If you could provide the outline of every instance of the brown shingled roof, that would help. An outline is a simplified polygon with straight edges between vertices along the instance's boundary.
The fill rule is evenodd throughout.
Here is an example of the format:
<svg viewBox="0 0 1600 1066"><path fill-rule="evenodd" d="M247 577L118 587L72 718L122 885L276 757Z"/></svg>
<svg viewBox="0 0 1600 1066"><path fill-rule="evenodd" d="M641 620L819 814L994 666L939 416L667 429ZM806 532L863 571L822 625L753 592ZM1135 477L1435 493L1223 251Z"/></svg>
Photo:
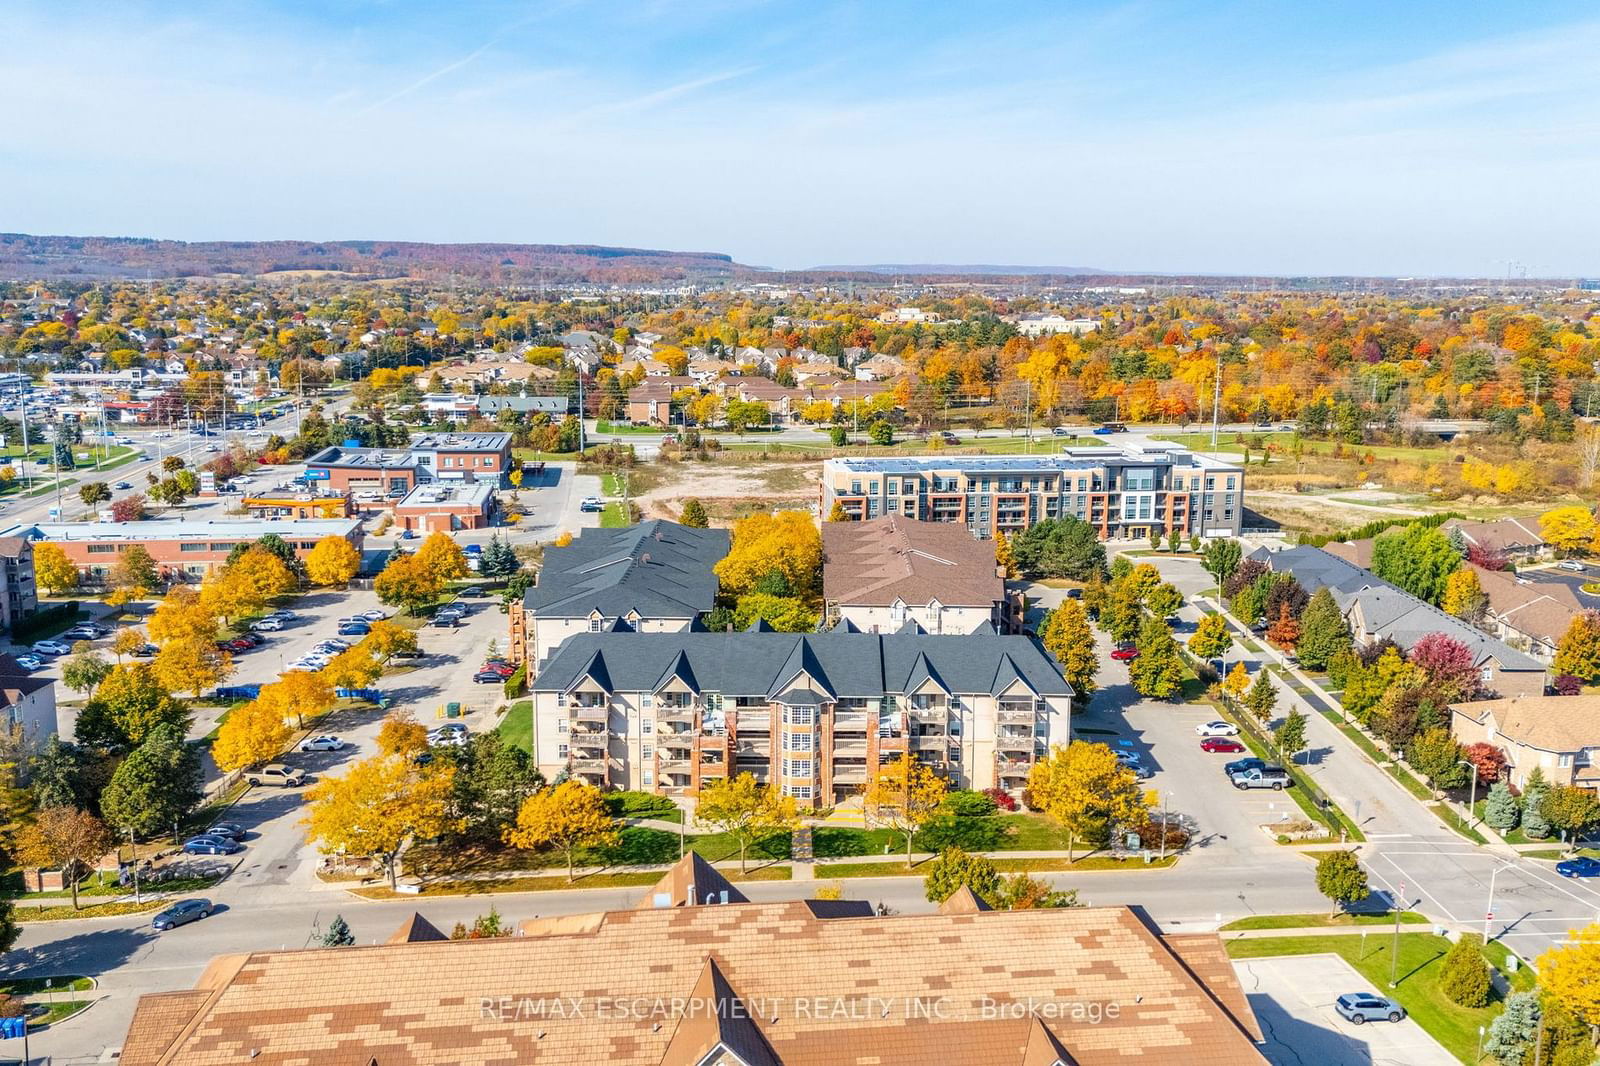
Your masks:
<svg viewBox="0 0 1600 1066"><path fill-rule="evenodd" d="M713 970L748 1011L752 1029L717 1032L739 1042L756 1033L782 1066L927 1066L1032 1066L1049 1049L1033 1027L1038 1021L1075 1066L1185 1062L1210 1066L1264 1062L1247 1032L1248 1005L1209 988L1191 965L1126 907L819 919L802 902L609 911L576 933L253 954L207 998L147 997L140 1003L123 1066L233 1066L255 1051L251 1066L287 1066L291 1063L468 1066L508 1063L662 1066L686 1012L681 1001Z"/></svg>
<svg viewBox="0 0 1600 1066"><path fill-rule="evenodd" d="M426 920L418 913L414 912L385 942L391 944L428 942L449 940L447 936Z"/></svg>
<svg viewBox="0 0 1600 1066"><path fill-rule="evenodd" d="M1588 747L1600 746L1600 694L1589 693L1572 696L1525 696L1465 702L1452 705L1452 709L1481 724L1492 713L1498 734L1538 749L1553 752L1576 752Z"/></svg>
<svg viewBox="0 0 1600 1066"><path fill-rule="evenodd" d="M897 515L860 522L831 522L822 525L824 557L824 598L839 604L878 606L892 605L897 598L909 605L923 605L934 599L947 606L989 606L1005 598L1004 580L997 567L992 544L978 540L959 523L923 522Z"/></svg>

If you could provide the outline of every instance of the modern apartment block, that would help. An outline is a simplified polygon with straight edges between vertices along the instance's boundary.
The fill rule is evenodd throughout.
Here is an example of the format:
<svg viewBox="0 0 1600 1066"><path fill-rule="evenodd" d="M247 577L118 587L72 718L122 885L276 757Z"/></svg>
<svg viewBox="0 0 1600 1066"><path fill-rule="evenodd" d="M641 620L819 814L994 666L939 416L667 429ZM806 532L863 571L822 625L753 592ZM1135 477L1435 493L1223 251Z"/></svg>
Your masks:
<svg viewBox="0 0 1600 1066"><path fill-rule="evenodd" d="M1123 448L1069 448L1060 453L1038 456L959 456L916 458L834 458L824 462L821 508L828 515L836 502L853 521L900 515L926 521L964 524L974 536L985 539L1026 528L1036 521L1073 515L1096 526L1102 539L1147 539L1153 532L1164 536L1173 530L1207 537L1238 536L1243 525L1244 475L1242 467L1157 441Z"/></svg>
<svg viewBox="0 0 1600 1066"><path fill-rule="evenodd" d="M510 653L514 662L529 661L532 676L563 641L579 633L622 632L673 632L690 629L702 614L714 607L719 584L712 567L727 554L732 540L728 530L695 528L668 521L653 520L620 529L585 528L568 546L547 548L536 585L508 609Z"/></svg>
<svg viewBox="0 0 1600 1066"><path fill-rule="evenodd" d="M4 578L4 594L0 598L0 628L8 631L20 620L37 611L38 605L32 542L25 537L10 536L0 538L0 571Z"/></svg>
<svg viewBox="0 0 1600 1066"><path fill-rule="evenodd" d="M910 632L885 635L836 630L811 634L763 632L584 633L566 639L532 685L535 759L548 777L565 770L600 787L643 790L669 795L694 795L707 781L747 772L808 807L828 806L856 794L879 765L909 754L945 774L957 787L1020 791L1036 758L1069 739L1072 690L1052 658L1031 638L993 634L931 635Z"/></svg>

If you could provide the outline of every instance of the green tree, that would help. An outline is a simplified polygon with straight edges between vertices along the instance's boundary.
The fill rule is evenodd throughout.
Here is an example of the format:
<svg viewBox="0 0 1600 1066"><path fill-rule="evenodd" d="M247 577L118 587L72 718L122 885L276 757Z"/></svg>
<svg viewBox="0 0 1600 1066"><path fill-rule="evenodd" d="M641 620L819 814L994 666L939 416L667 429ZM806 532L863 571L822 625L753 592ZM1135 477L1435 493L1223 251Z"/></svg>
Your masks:
<svg viewBox="0 0 1600 1066"><path fill-rule="evenodd" d="M498 842L515 822L522 803L544 785L544 779L528 752L505 741L497 731L473 734L470 744L448 750L456 766L449 803L449 812L454 831L467 838L487 842Z"/></svg>
<svg viewBox="0 0 1600 1066"><path fill-rule="evenodd" d="M1184 669L1177 643L1165 622L1159 617L1147 617L1140 628L1137 646L1140 655L1129 664L1130 679L1137 693L1148 698L1169 700L1178 695L1182 688Z"/></svg>
<svg viewBox="0 0 1600 1066"><path fill-rule="evenodd" d="M1463 933L1445 957L1439 977L1439 988L1456 1005L1475 1009L1487 1006L1491 996L1491 975L1482 950L1483 940L1478 934Z"/></svg>
<svg viewBox="0 0 1600 1066"><path fill-rule="evenodd" d="M1187 643L1188 650L1199 659L1208 660L1223 656L1234 644L1226 622L1222 616L1213 614L1202 617Z"/></svg>
<svg viewBox="0 0 1600 1066"><path fill-rule="evenodd" d="M1497 781L1492 785L1485 801L1484 812L1484 821L1500 834L1504 835L1516 827L1520 817L1520 810L1516 799L1505 782Z"/></svg>
<svg viewBox="0 0 1600 1066"><path fill-rule="evenodd" d="M319 938L323 947L340 947L351 946L355 945L355 939L342 915L336 914L325 933Z"/></svg>
<svg viewBox="0 0 1600 1066"><path fill-rule="evenodd" d="M1471 770L1462 764L1461 747L1445 727L1435 727L1419 733L1411 740L1406 753L1407 761L1438 790L1460 787L1468 782Z"/></svg>
<svg viewBox="0 0 1600 1066"><path fill-rule="evenodd" d="M1337 914L1340 909L1369 898L1370 892L1367 873L1360 863L1354 851L1342 850L1323 853L1317 857L1315 879L1318 890L1335 905L1333 913Z"/></svg>
<svg viewBox="0 0 1600 1066"><path fill-rule="evenodd" d="M1430 603L1437 605L1443 598L1449 576L1462 567L1462 558L1451 545L1447 534L1439 529L1412 524L1399 531L1380 535L1374 542L1370 569L1380 577Z"/></svg>
<svg viewBox="0 0 1600 1066"><path fill-rule="evenodd" d="M136 835L151 835L171 828L197 805L202 796L202 767L197 750L185 741L183 733L173 725L163 724L153 729L145 741L121 762L101 797L101 809L108 823L120 831L132 830Z"/></svg>
<svg viewBox="0 0 1600 1066"><path fill-rule="evenodd" d="M1173 584L1163 582L1150 592L1145 600L1145 608L1158 619L1165 619L1176 613L1183 603L1182 595Z"/></svg>
<svg viewBox="0 0 1600 1066"><path fill-rule="evenodd" d="M1096 577L1103 578L1106 572L1106 552L1095 527L1073 515L1057 519L1047 519L1035 523L1010 538L1010 549L1022 576L1033 578L1066 578L1086 582Z"/></svg>
<svg viewBox="0 0 1600 1066"><path fill-rule="evenodd" d="M1253 584L1245 586L1237 591L1229 602L1230 612L1245 626L1252 626L1262 618L1265 610L1265 590L1258 585Z"/></svg>
<svg viewBox="0 0 1600 1066"><path fill-rule="evenodd" d="M891 424L883 420L876 420L868 426L868 436L873 444L886 447L892 445L894 440L894 432Z"/></svg>
<svg viewBox="0 0 1600 1066"><path fill-rule="evenodd" d="M1219 538L1207 542L1203 551L1203 566L1219 585L1227 580L1239 566L1242 558L1242 548L1238 541L1230 538Z"/></svg>
<svg viewBox="0 0 1600 1066"><path fill-rule="evenodd" d="M1287 716L1281 721L1274 733L1274 739L1283 757L1292 761L1298 753L1306 747L1306 716L1297 710L1291 710Z"/></svg>
<svg viewBox="0 0 1600 1066"><path fill-rule="evenodd" d="M98 505L111 499L111 490L104 481L88 482L80 486L78 493L85 506L94 509L98 514Z"/></svg>
<svg viewBox="0 0 1600 1066"><path fill-rule="evenodd" d="M1327 587L1322 587L1314 595L1300 616L1300 633L1296 648L1296 654L1301 664L1312 670L1324 670L1337 653L1351 649L1353 642L1351 631Z"/></svg>
<svg viewBox="0 0 1600 1066"><path fill-rule="evenodd" d="M1086 699L1097 687L1096 677L1099 667L1094 637L1089 624L1086 610L1080 602L1068 599L1047 614L1036 631L1045 648L1055 656L1065 678L1079 697Z"/></svg>
<svg viewBox="0 0 1600 1066"><path fill-rule="evenodd" d="M1004 886L994 863L985 857L970 854L959 848L949 846L928 864L924 880L926 899L939 904L965 885L981 900L993 907L1001 907L1004 901Z"/></svg>
<svg viewBox="0 0 1600 1066"><path fill-rule="evenodd" d="M76 726L76 735L79 743L107 750L126 750L140 745L151 732L162 725L174 726L181 734L189 727L191 719L186 707L158 682L147 663L131 663L114 666L99 684L79 715Z"/></svg>
<svg viewBox="0 0 1600 1066"><path fill-rule="evenodd" d="M1270 721L1276 706L1278 697L1277 690L1265 668L1258 671L1254 682L1243 697L1244 706L1262 723Z"/></svg>
<svg viewBox="0 0 1600 1066"><path fill-rule="evenodd" d="M97 652L86 651L75 655L66 662L62 669L62 683L75 692L86 693L92 690L110 673L111 667Z"/></svg>
<svg viewBox="0 0 1600 1066"><path fill-rule="evenodd" d="M693 528L708 528L708 517L703 504L698 498L691 497L684 501L680 517L680 524Z"/></svg>
<svg viewBox="0 0 1600 1066"><path fill-rule="evenodd" d="M1541 1015L1540 997L1538 991L1531 991L1512 993L1506 1000L1504 1010L1490 1023L1482 1050L1508 1066L1518 1066L1528 1060L1540 1025Z"/></svg>
<svg viewBox="0 0 1600 1066"><path fill-rule="evenodd" d="M1542 839L1550 835L1551 827L1543 809L1544 801L1550 790L1549 786L1540 769L1536 767L1526 780L1522 800L1522 830L1525 835L1533 839Z"/></svg>
<svg viewBox="0 0 1600 1066"><path fill-rule="evenodd" d="M1140 629L1142 613L1131 588L1124 580L1112 584L1098 613L1098 624L1117 644L1127 644L1133 641Z"/></svg>
<svg viewBox="0 0 1600 1066"><path fill-rule="evenodd" d="M66 741L53 732L43 747L29 762L29 777L36 809L56 807L88 807L92 790L85 779L84 753L75 745Z"/></svg>

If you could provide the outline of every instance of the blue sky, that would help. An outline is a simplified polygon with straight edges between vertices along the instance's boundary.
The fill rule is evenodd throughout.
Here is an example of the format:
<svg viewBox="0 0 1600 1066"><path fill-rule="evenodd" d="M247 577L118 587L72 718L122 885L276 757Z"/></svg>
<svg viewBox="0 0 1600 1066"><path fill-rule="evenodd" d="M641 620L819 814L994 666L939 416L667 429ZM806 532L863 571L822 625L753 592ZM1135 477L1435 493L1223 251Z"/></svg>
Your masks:
<svg viewBox="0 0 1600 1066"><path fill-rule="evenodd" d="M1163 271L1504 275L1507 261L1540 276L1600 275L1600 9L1581 3L1234 3L762 2L755 0L572 2L75 3L10 0L1 14L0 100L10 128L0 143L0 230L210 239L351 238L611 244L725 252L746 263L791 267L838 263L1026 263Z"/></svg>

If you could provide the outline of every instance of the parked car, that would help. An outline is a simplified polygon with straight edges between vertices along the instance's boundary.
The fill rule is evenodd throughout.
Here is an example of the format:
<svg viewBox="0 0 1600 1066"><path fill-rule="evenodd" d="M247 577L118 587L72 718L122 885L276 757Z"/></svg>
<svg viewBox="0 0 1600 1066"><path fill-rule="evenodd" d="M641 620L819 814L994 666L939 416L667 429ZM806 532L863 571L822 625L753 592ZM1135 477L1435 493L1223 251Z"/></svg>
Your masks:
<svg viewBox="0 0 1600 1066"><path fill-rule="evenodd" d="M132 484L126 481L119 481L114 485L114 489L119 490L127 490L133 488Z"/></svg>
<svg viewBox="0 0 1600 1066"><path fill-rule="evenodd" d="M1587 570L1584 564L1575 560L1564 560L1558 564L1560 569L1572 572L1583 573Z"/></svg>
<svg viewBox="0 0 1600 1066"><path fill-rule="evenodd" d="M335 752L343 750L346 746L346 742L334 735L322 735L310 738L301 744L300 750L309 752L326 751L331 751Z"/></svg>
<svg viewBox="0 0 1600 1066"><path fill-rule="evenodd" d="M464 724L456 722L448 722L429 731L428 736L430 742L435 742L441 738L452 737L466 737L468 732L467 728Z"/></svg>
<svg viewBox="0 0 1600 1066"><path fill-rule="evenodd" d="M350 642L344 641L337 638L328 638L318 643L317 648L320 650L325 649L333 651L339 651L348 650L351 646Z"/></svg>
<svg viewBox="0 0 1600 1066"><path fill-rule="evenodd" d="M1235 788L1242 790L1269 788L1279 792L1293 782L1288 773L1283 768L1267 767L1253 769L1232 775L1230 779Z"/></svg>
<svg viewBox="0 0 1600 1066"><path fill-rule="evenodd" d="M453 615L438 615L431 621L430 625L436 628L455 628L458 623L458 617Z"/></svg>
<svg viewBox="0 0 1600 1066"><path fill-rule="evenodd" d="M1269 764L1257 757L1249 757L1228 762L1224 767L1225 774L1230 778L1236 774L1267 767Z"/></svg>
<svg viewBox="0 0 1600 1066"><path fill-rule="evenodd" d="M1116 647L1111 653L1111 658L1118 661L1128 662L1137 658L1139 654L1138 648L1129 645Z"/></svg>
<svg viewBox="0 0 1600 1066"><path fill-rule="evenodd" d="M25 669L30 671L39 669L45 665L44 660L37 656L29 654L24 654L16 657L15 661Z"/></svg>
<svg viewBox="0 0 1600 1066"><path fill-rule="evenodd" d="M580 512L600 512L604 510L605 506L604 502L598 497L594 496L588 496L583 499L580 504Z"/></svg>
<svg viewBox="0 0 1600 1066"><path fill-rule="evenodd" d="M1238 753L1246 750L1245 746L1237 741L1230 738L1220 737L1206 737L1200 743L1201 749L1209 753Z"/></svg>
<svg viewBox="0 0 1600 1066"><path fill-rule="evenodd" d="M245 780L252 785L274 785L285 788L301 786L305 780L304 771L298 768L290 768L281 764L273 763L245 774Z"/></svg>
<svg viewBox="0 0 1600 1066"><path fill-rule="evenodd" d="M370 623L386 620L388 617L388 613L381 609L371 609L355 617L360 618Z"/></svg>
<svg viewBox="0 0 1600 1066"><path fill-rule="evenodd" d="M208 827L203 835L220 836L237 841L243 839L247 832L239 823L221 822Z"/></svg>
<svg viewBox="0 0 1600 1066"><path fill-rule="evenodd" d="M945 431L941 433L941 438L944 444L953 445L959 443L959 438L954 432Z"/></svg>
<svg viewBox="0 0 1600 1066"><path fill-rule="evenodd" d="M459 593L460 597L469 598L484 598L487 594L483 588L476 586L472 586L463 590Z"/></svg>
<svg viewBox="0 0 1600 1066"><path fill-rule="evenodd" d="M1202 737L1219 737L1236 736L1239 732L1238 727L1232 723L1220 720L1215 720L1195 726L1195 733Z"/></svg>
<svg viewBox="0 0 1600 1066"><path fill-rule="evenodd" d="M140 658L147 658L154 657L159 651L159 647L151 643L146 643L133 650L131 654L135 657Z"/></svg>
<svg viewBox="0 0 1600 1066"><path fill-rule="evenodd" d="M1556 872L1563 877L1577 878L1600 877L1600 860L1590 857L1585 856L1559 862L1556 866Z"/></svg>
<svg viewBox="0 0 1600 1066"><path fill-rule="evenodd" d="M484 668L477 671L472 678L475 683L504 683L508 676L496 670Z"/></svg>
<svg viewBox="0 0 1600 1066"><path fill-rule="evenodd" d="M337 630L340 635L350 635L363 636L369 634L371 630L370 624L364 621L358 622L346 622L340 625Z"/></svg>
<svg viewBox="0 0 1600 1066"><path fill-rule="evenodd" d="M508 678L515 673L515 668L506 663L485 663L480 668L480 672L488 672L497 674L502 679Z"/></svg>
<svg viewBox="0 0 1600 1066"><path fill-rule="evenodd" d="M286 622L298 619L298 613L292 610L282 609L273 612L264 617L278 620L282 622Z"/></svg>
<svg viewBox="0 0 1600 1066"><path fill-rule="evenodd" d="M61 635L65 638L73 641L84 640L96 640L102 636L98 628L86 625L78 625L70 628Z"/></svg>
<svg viewBox="0 0 1600 1066"><path fill-rule="evenodd" d="M392 658L403 659L415 659L423 657L425 653L420 647L395 650L391 655Z"/></svg>
<svg viewBox="0 0 1600 1066"><path fill-rule="evenodd" d="M68 654L71 650L70 645L56 640L43 640L32 644L32 651L38 655L53 657Z"/></svg>
<svg viewBox="0 0 1600 1066"><path fill-rule="evenodd" d="M156 931L165 931L187 923L208 917L212 912L213 907L209 900L197 898L180 901L159 912L152 918L151 925Z"/></svg>
<svg viewBox="0 0 1600 1066"><path fill-rule="evenodd" d="M265 643L266 638L254 633L245 633L235 639L244 643L249 647L253 648L260 646Z"/></svg>
<svg viewBox="0 0 1600 1066"><path fill-rule="evenodd" d="M1398 1023L1406 1017L1406 1009L1394 1000L1371 993L1352 993L1339 996L1336 1001L1336 1012L1354 1024L1360 1025L1368 1021L1387 1021Z"/></svg>
<svg viewBox="0 0 1600 1066"><path fill-rule="evenodd" d="M222 835L205 834L191 838L184 843L182 850L185 854L197 855L204 854L233 854L241 850L241 846L237 841Z"/></svg>
<svg viewBox="0 0 1600 1066"><path fill-rule="evenodd" d="M271 617L266 617L255 622L251 625L252 630L259 631L273 632L280 631L284 628L284 624L282 620Z"/></svg>

